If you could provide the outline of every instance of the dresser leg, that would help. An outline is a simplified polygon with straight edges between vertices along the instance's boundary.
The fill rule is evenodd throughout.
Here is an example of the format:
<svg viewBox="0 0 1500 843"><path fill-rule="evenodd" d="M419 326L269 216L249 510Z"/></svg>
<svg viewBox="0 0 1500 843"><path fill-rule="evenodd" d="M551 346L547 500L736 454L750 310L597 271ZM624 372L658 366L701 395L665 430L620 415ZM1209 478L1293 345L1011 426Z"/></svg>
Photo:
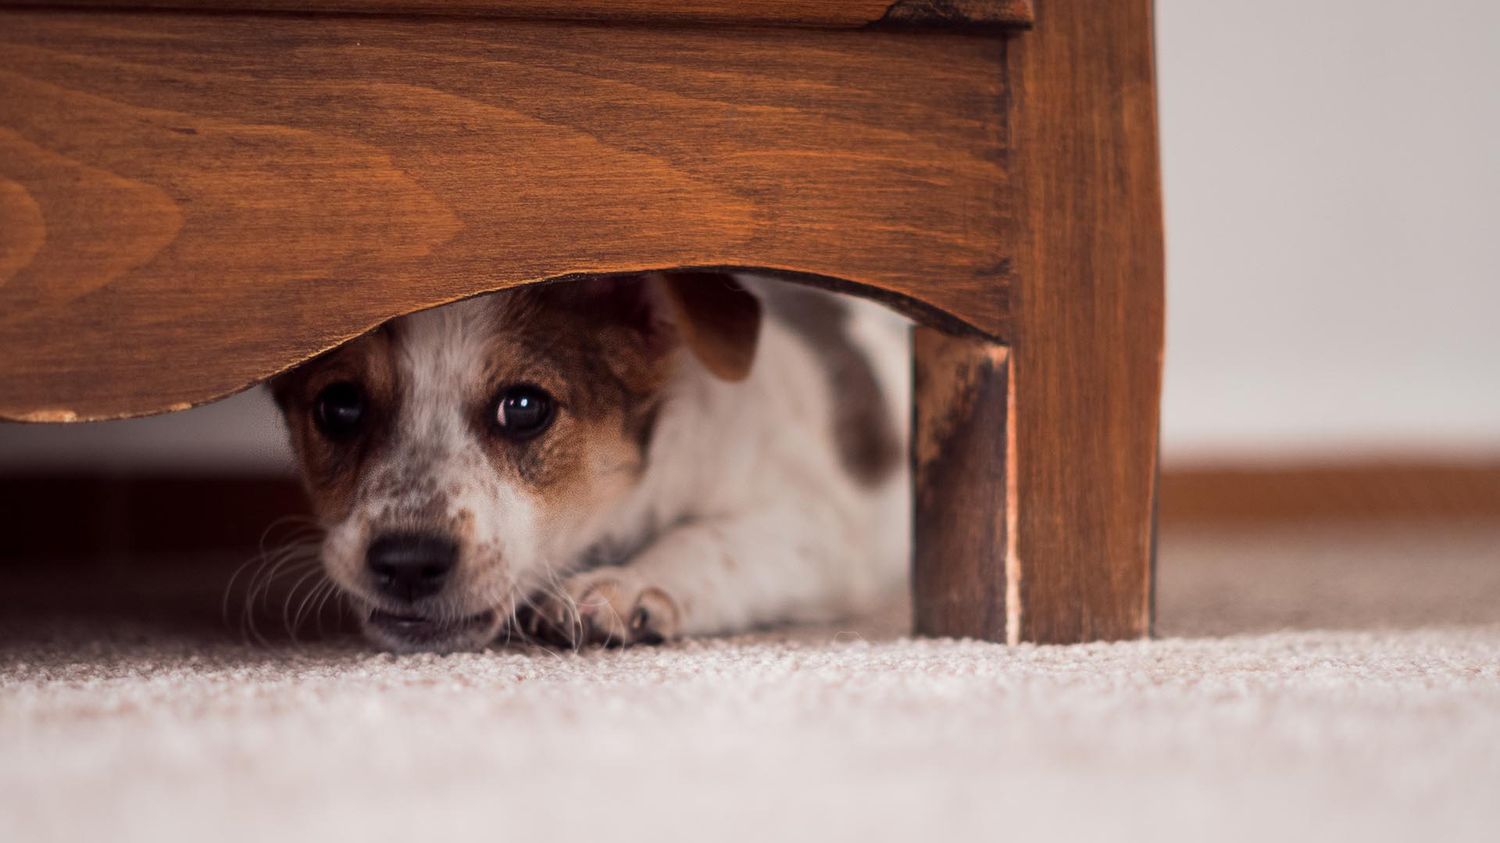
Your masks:
<svg viewBox="0 0 1500 843"><path fill-rule="evenodd" d="M1149 634L1151 616L1155 475L1154 433L1149 447L1105 453L1094 447L1096 436L1067 436L1073 430L1115 431L1123 424L1155 422L1150 403L1141 411L1150 419L1136 418L1130 402L1112 407L1104 398L1121 387L1103 382L1107 375L1047 366L1045 358L1027 362L1023 350L918 326L913 335L914 374L912 455L914 495L913 601L915 634L972 638L1000 642L1068 643L1136 638ZM1029 393L1020 374L1031 375L1038 394ZM1075 415L1062 420L1054 416L1059 404Z"/></svg>
<svg viewBox="0 0 1500 843"><path fill-rule="evenodd" d="M1010 536L1020 573L1010 638L1028 642L1055 643L1140 638L1150 633L1158 431L1164 315L1162 214L1157 148L1151 0L1051 0L1036 4L1036 26L1006 43L1013 167L1011 184L1021 229L1009 294L1013 321L1004 334L1011 348L1010 377L1015 529Z"/></svg>
<svg viewBox="0 0 1500 843"><path fill-rule="evenodd" d="M1014 464L1011 449L1009 353L1006 347L984 340L952 335L920 325L914 329L912 466L914 504L912 584L915 632L920 635L966 637L1002 642L1014 641L1012 612L1017 606L1018 571L1010 548L1015 524L1011 480Z"/></svg>
<svg viewBox="0 0 1500 843"><path fill-rule="evenodd" d="M1163 255L1150 0L1052 0L1036 4L1035 26L1005 41L1011 192L1019 229L1008 294L1012 320L1004 332L1008 348L918 329L915 340L915 626L918 633L971 636L995 641L1057 643L1138 638L1150 633L1157 451L1163 324Z"/></svg>

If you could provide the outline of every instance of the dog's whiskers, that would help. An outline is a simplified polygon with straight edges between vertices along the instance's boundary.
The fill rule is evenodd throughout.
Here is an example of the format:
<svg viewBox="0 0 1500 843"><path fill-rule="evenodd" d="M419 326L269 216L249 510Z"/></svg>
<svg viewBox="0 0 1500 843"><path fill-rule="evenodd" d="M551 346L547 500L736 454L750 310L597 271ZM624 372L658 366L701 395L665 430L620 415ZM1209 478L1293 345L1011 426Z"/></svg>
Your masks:
<svg viewBox="0 0 1500 843"><path fill-rule="evenodd" d="M303 612L309 602L318 592L328 580L320 564L302 574L287 593L283 601L282 617L286 632L293 642L297 642L302 620ZM313 583L299 605L294 617L291 612L291 605L303 583L312 578Z"/></svg>
<svg viewBox="0 0 1500 843"><path fill-rule="evenodd" d="M314 615L316 626L316 631L320 639L324 637L323 616L324 610L331 600L338 598L334 603L336 610L344 606L342 591L329 579L322 597L318 602L314 611Z"/></svg>
<svg viewBox="0 0 1500 843"><path fill-rule="evenodd" d="M243 577L244 593L240 606L239 630L243 640L253 640L262 645L269 645L268 641L259 629L256 617L258 600L262 610L267 610L271 590L278 579L284 576L300 576L291 593L313 572L320 570L320 541L306 531L298 531L299 538L272 550L263 547L267 537L276 526L290 519L281 519L264 533L260 552L237 568L226 584L221 602L221 615L226 626L230 624L229 611L230 601Z"/></svg>

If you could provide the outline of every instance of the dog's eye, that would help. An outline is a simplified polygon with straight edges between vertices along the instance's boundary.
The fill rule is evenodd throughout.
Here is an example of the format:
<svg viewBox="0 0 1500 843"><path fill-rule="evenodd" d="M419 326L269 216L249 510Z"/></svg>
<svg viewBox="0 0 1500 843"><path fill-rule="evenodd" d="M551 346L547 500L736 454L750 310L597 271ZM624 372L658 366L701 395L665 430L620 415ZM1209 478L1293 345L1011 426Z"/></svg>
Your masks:
<svg viewBox="0 0 1500 843"><path fill-rule="evenodd" d="M362 390L357 384L350 382L337 382L326 387L317 395L314 408L314 420L319 430L330 439L339 440L349 438L359 430L365 415L365 398Z"/></svg>
<svg viewBox="0 0 1500 843"><path fill-rule="evenodd" d="M537 387L528 385L519 385L506 388L500 393L495 409L494 419L498 431L505 436L515 439L527 439L542 433L553 419L553 400L549 394Z"/></svg>

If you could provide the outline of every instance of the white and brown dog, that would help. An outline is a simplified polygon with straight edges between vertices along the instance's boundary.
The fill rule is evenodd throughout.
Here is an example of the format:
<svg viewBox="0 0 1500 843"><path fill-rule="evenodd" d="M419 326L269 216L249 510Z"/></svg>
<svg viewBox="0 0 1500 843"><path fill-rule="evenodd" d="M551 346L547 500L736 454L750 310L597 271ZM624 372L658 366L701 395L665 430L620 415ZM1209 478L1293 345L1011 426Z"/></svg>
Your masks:
<svg viewBox="0 0 1500 843"><path fill-rule="evenodd" d="M401 318L277 379L273 386L319 517L327 530L321 557L328 576L361 607L367 634L381 646L402 651L479 648L514 629L572 644L660 642L677 636L736 632L776 622L833 618L867 605L902 578L910 535L904 448L908 383L904 323L875 305L775 282L699 272L559 283L487 295Z"/></svg>

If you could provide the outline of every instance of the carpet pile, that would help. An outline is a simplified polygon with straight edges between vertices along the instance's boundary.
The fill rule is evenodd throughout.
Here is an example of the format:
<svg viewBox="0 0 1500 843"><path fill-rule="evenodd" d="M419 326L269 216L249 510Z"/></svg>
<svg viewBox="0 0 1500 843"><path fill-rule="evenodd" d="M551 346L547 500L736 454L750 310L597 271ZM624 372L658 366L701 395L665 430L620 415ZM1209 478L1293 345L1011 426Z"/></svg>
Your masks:
<svg viewBox="0 0 1500 843"><path fill-rule="evenodd" d="M574 654L500 649L480 654L397 657L369 652L347 635L272 648L246 643L220 625L181 619L143 589L128 607L68 612L83 587L34 592L0 622L0 840L15 841L594 839L615 841L1128 839L1175 840L1493 840L1500 823L1500 526L1213 531L1163 536L1157 641L1066 647L1006 646L902 636L902 607L832 629L797 629L654 648Z"/></svg>

